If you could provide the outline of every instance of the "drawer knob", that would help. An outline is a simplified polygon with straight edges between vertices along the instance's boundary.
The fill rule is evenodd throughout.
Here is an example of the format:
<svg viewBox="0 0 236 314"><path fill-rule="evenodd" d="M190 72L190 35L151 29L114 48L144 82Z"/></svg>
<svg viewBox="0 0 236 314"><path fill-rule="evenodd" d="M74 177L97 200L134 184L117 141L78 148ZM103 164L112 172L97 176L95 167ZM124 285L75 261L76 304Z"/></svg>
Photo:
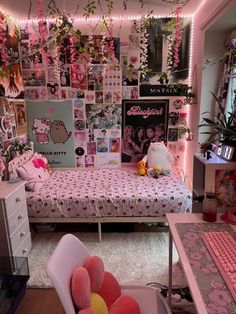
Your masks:
<svg viewBox="0 0 236 314"><path fill-rule="evenodd" d="M25 233L24 231L20 233L20 237L24 237L26 233L26 231Z"/></svg>
<svg viewBox="0 0 236 314"><path fill-rule="evenodd" d="M29 251L27 249L23 249L22 252L24 254L25 254Z"/></svg>
<svg viewBox="0 0 236 314"><path fill-rule="evenodd" d="M18 220L22 220L23 218L22 214L21 216L20 214L18 217Z"/></svg>
<svg viewBox="0 0 236 314"><path fill-rule="evenodd" d="M15 200L16 203L20 202L21 200L18 196Z"/></svg>

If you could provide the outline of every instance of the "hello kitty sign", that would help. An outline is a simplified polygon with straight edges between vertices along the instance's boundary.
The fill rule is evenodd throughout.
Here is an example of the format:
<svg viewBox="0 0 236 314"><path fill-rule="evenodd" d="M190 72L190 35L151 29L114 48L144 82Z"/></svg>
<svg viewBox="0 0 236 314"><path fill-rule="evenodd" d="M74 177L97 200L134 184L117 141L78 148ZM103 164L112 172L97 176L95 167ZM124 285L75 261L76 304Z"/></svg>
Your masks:
<svg viewBox="0 0 236 314"><path fill-rule="evenodd" d="M72 103L68 100L54 102L50 101L38 102L40 101L27 101L27 108L29 119L28 124L29 140L34 142L35 150L45 156L53 167L71 167L75 166L74 155L73 153L74 149L74 144L71 127L72 125Z"/></svg>

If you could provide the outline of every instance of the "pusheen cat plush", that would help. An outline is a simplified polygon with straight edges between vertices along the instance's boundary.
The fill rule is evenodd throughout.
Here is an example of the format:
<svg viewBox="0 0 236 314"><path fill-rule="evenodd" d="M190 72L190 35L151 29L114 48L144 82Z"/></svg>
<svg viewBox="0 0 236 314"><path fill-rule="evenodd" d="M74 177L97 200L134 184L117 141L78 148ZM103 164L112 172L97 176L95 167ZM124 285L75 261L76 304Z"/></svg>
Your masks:
<svg viewBox="0 0 236 314"><path fill-rule="evenodd" d="M149 169L153 169L158 166L162 169L163 174L167 174L171 172L171 164L174 160L173 156L172 155L168 150L166 146L161 142L153 142L155 143L150 143L146 156L144 156L142 160L147 163L147 168Z"/></svg>

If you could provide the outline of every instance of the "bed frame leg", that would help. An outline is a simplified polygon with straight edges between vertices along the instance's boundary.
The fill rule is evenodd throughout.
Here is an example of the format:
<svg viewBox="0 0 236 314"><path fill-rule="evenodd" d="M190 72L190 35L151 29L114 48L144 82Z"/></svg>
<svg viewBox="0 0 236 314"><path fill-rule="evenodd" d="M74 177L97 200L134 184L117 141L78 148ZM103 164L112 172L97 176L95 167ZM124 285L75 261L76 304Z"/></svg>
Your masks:
<svg viewBox="0 0 236 314"><path fill-rule="evenodd" d="M99 238L99 242L102 242L102 238L101 229L101 222L98 222L98 230Z"/></svg>

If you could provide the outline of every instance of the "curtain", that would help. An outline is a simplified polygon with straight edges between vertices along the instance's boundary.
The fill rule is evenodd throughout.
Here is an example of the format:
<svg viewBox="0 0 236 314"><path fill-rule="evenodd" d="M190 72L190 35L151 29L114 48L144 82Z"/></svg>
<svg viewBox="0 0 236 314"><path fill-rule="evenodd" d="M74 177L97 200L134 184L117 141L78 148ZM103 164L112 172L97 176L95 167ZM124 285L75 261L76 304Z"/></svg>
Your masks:
<svg viewBox="0 0 236 314"><path fill-rule="evenodd" d="M236 108L235 109L236 102L234 90L236 90L236 30L231 34L230 38L226 44L227 53L224 62L223 74L222 77L219 90L219 99L223 106L227 117L227 112L233 112Z"/></svg>

